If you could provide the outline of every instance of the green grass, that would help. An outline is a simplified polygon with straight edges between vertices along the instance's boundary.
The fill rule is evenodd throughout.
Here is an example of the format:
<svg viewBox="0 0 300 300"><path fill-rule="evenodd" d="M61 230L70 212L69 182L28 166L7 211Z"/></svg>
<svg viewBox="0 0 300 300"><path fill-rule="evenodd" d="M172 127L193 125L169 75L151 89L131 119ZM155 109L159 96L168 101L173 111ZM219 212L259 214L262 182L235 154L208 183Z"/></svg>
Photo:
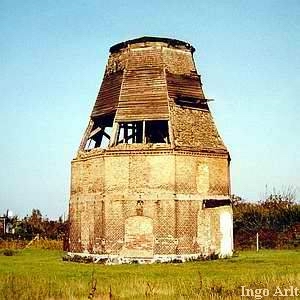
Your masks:
<svg viewBox="0 0 300 300"><path fill-rule="evenodd" d="M94 299L109 299L110 288L113 299L240 299L241 285L254 288L268 288L272 291L276 286L287 287L291 285L300 287L300 251L294 250L266 250L258 252L241 252L238 257L223 260L196 262L181 264L126 265L111 266L63 262L61 258L63 253L59 251L34 249L19 250L14 256L5 256L0 253L0 299L87 299L91 290L93 279L97 281Z"/></svg>

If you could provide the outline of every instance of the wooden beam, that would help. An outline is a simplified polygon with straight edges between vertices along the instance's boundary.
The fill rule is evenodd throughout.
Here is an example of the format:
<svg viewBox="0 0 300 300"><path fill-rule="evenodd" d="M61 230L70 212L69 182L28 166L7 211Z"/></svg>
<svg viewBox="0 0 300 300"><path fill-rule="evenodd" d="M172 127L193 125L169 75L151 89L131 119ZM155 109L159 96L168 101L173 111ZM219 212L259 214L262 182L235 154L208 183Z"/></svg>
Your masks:
<svg viewBox="0 0 300 300"><path fill-rule="evenodd" d="M95 148L101 147L101 145L103 138L103 131L102 134L98 135L95 136Z"/></svg>
<svg viewBox="0 0 300 300"><path fill-rule="evenodd" d="M124 138L126 144L128 141L128 124L126 123L124 123L124 128L123 126L124 130Z"/></svg>
<svg viewBox="0 0 300 300"><path fill-rule="evenodd" d="M174 136L172 127L171 122L169 119L168 124L168 130L169 140L172 147L175 147Z"/></svg>
<svg viewBox="0 0 300 300"><path fill-rule="evenodd" d="M113 123L113 124L111 136L109 144L109 147L111 147L115 145L116 145L118 136L119 124L116 122Z"/></svg>
<svg viewBox="0 0 300 300"><path fill-rule="evenodd" d="M145 130L145 120L143 120L143 129L142 142L143 143L145 144L146 143Z"/></svg>
<svg viewBox="0 0 300 300"><path fill-rule="evenodd" d="M110 134L108 134L104 131L103 130L103 135L106 136L110 141L111 136L108 135Z"/></svg>
<svg viewBox="0 0 300 300"><path fill-rule="evenodd" d="M103 131L103 127L98 127L92 131L91 132L89 136L89 138L91 138L101 131L102 129Z"/></svg>
<svg viewBox="0 0 300 300"><path fill-rule="evenodd" d="M87 127L82 138L79 148L79 151L83 151L86 145L89 138L89 136L94 124L94 121L91 119L90 119Z"/></svg>
<svg viewBox="0 0 300 300"><path fill-rule="evenodd" d="M137 133L137 123L135 123L137 122L133 123L132 134L133 143L136 143L137 135L136 137Z"/></svg>

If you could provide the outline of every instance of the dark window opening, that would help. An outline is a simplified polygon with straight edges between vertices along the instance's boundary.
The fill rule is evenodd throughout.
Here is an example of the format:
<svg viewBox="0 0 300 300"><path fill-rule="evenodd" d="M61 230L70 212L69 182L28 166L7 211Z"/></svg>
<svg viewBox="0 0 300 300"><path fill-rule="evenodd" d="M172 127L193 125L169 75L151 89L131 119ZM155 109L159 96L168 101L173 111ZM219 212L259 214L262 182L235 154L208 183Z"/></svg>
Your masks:
<svg viewBox="0 0 300 300"><path fill-rule="evenodd" d="M189 97L178 96L175 100L175 102L177 105L189 107L203 109L208 109L208 105L207 102L211 100L209 99L201 99Z"/></svg>
<svg viewBox="0 0 300 300"><path fill-rule="evenodd" d="M86 150L90 150L96 148L100 148L104 149L108 147L111 138L114 115L109 115L100 117L94 119L94 124L90 133L86 144L84 149Z"/></svg>
<svg viewBox="0 0 300 300"><path fill-rule="evenodd" d="M230 206L231 204L231 200L229 199L204 199L203 202L203 208L213 208L223 206Z"/></svg>
<svg viewBox="0 0 300 300"><path fill-rule="evenodd" d="M141 121L136 121L138 122L134 122L128 123L130 122L119 123L119 128L117 140L117 144L124 143L129 144L138 143L142 143L143 141L143 122Z"/></svg>
<svg viewBox="0 0 300 300"><path fill-rule="evenodd" d="M117 138L117 144L126 143L124 144L145 143L161 143L168 144L170 143L168 129L168 121L164 120L158 121L145 121L125 122L119 123L119 128Z"/></svg>
<svg viewBox="0 0 300 300"><path fill-rule="evenodd" d="M166 121L146 121L145 124L145 131L146 143L170 143L169 141L168 126L168 122Z"/></svg>

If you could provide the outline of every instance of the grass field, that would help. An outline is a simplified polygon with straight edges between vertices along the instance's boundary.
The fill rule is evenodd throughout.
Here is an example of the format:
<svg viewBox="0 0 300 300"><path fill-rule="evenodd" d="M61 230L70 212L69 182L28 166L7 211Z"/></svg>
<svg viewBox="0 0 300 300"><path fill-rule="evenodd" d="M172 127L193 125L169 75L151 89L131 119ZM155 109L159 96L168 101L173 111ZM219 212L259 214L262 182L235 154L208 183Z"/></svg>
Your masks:
<svg viewBox="0 0 300 300"><path fill-rule="evenodd" d="M61 258L63 253L59 251L34 249L26 249L18 252L13 256L5 256L0 252L0 299L88 299L91 291L94 299L241 299L241 285L254 289L266 288L272 291L278 286L283 288L291 286L300 287L300 250L266 250L258 252L241 252L238 257L222 260L195 262L191 262L183 264L123 265L111 266L63 262ZM93 293L92 289L93 284L96 289ZM286 297L280 297L277 299L289 299ZM270 297L271 300L277 297Z"/></svg>

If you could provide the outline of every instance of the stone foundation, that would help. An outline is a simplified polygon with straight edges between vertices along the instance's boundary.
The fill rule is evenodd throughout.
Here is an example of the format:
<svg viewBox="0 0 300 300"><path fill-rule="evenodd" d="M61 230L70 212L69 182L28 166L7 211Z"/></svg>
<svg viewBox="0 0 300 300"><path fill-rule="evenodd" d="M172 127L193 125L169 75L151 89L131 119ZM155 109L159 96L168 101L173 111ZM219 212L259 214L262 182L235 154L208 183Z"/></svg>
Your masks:
<svg viewBox="0 0 300 300"><path fill-rule="evenodd" d="M110 265L125 264L142 264L165 263L181 263L195 261L214 260L220 258L226 258L226 257L214 254L209 255L197 254L175 255L155 255L151 258L145 257L125 257L121 255L104 255L84 253L78 253L68 252L66 256L63 257L63 260L66 261L86 263L90 263Z"/></svg>

